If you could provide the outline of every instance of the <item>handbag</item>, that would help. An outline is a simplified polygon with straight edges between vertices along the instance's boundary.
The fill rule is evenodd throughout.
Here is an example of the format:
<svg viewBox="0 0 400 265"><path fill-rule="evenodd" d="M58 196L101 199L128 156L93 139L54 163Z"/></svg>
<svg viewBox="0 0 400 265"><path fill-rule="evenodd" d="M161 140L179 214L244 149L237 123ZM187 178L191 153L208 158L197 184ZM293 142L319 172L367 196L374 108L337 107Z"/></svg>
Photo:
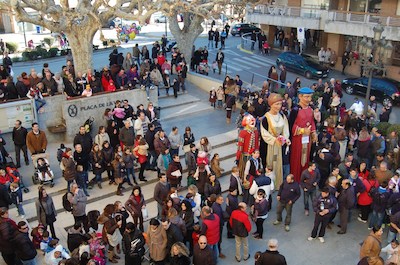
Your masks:
<svg viewBox="0 0 400 265"><path fill-rule="evenodd" d="M117 177L114 179L116 184L119 184L123 183L124 179L123 177Z"/></svg>
<svg viewBox="0 0 400 265"><path fill-rule="evenodd" d="M181 177L182 175L181 171L179 169L174 171L170 174L173 176L177 177Z"/></svg>
<svg viewBox="0 0 400 265"><path fill-rule="evenodd" d="M114 247L118 245L121 241L122 240L122 236L119 229L117 229L119 228L115 229L114 233L111 235L107 233L107 238L109 245L113 246Z"/></svg>
<svg viewBox="0 0 400 265"><path fill-rule="evenodd" d="M54 223L56 221L56 217L54 212L53 212L49 215L46 214L46 224L49 224L47 225Z"/></svg>
<svg viewBox="0 0 400 265"><path fill-rule="evenodd" d="M184 153L186 153L190 152L190 145L188 144L189 145L184 145L183 148Z"/></svg>
<svg viewBox="0 0 400 265"><path fill-rule="evenodd" d="M146 207L141 209L143 220L146 221L149 217L147 208Z"/></svg>

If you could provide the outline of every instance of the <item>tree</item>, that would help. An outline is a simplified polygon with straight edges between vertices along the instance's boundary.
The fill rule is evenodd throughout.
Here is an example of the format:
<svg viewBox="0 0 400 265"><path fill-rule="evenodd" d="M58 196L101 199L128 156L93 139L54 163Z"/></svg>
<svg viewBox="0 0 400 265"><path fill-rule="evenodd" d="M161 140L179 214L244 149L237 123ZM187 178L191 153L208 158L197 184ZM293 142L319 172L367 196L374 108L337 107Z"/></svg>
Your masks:
<svg viewBox="0 0 400 265"><path fill-rule="evenodd" d="M162 6L157 1L137 0L70 0L77 5L71 6L69 0L59 0L59 4L52 0L0 0L0 6L9 10L14 13L18 21L28 22L34 24L39 25L54 32L64 32L69 42L74 60L74 63L76 71L86 71L92 64L93 39L96 32L101 29L102 25L107 23L116 17L122 17L128 19L135 19L142 22Z"/></svg>

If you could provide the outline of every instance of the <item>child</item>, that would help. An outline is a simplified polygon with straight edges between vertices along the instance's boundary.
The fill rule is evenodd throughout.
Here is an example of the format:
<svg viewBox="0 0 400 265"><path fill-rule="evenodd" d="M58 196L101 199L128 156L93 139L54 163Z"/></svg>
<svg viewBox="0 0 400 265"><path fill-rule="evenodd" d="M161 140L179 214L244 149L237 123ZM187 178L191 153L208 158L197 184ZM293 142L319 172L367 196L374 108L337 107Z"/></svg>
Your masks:
<svg viewBox="0 0 400 265"><path fill-rule="evenodd" d="M132 153L130 148L126 147L123 154L122 159L125 165L126 170L126 174L128 185L133 186L133 185L130 180L129 176L132 175L133 182L137 185L138 185L134 172L134 166L135 158L133 154Z"/></svg>
<svg viewBox="0 0 400 265"><path fill-rule="evenodd" d="M193 246L196 246L198 243L199 238L201 234L201 229L199 224L195 224L193 227L192 239L193 241Z"/></svg>
<svg viewBox="0 0 400 265"><path fill-rule="evenodd" d="M253 217L256 224L257 229L255 233L252 235L257 239L262 239L263 235L263 224L265 220L268 216L268 200L267 202L265 191L262 189L258 189L257 194L257 198L255 199L254 208L254 213Z"/></svg>
<svg viewBox="0 0 400 265"><path fill-rule="evenodd" d="M82 97L83 96L89 97L92 96L92 90L89 84L87 84L85 89L82 93Z"/></svg>
<svg viewBox="0 0 400 265"><path fill-rule="evenodd" d="M62 159L64 152L65 154L66 148L65 146L62 142L60 145L60 148L57 149L57 159L60 164Z"/></svg>
<svg viewBox="0 0 400 265"><path fill-rule="evenodd" d="M266 41L264 41L263 44L263 50L265 55L269 55L269 53L270 47L268 42Z"/></svg>
<svg viewBox="0 0 400 265"><path fill-rule="evenodd" d="M395 239L393 239L390 244L389 244L380 251L388 253L387 254L387 258L385 262L385 264L398 264L399 258L399 242Z"/></svg>
<svg viewBox="0 0 400 265"><path fill-rule="evenodd" d="M32 239L32 241L36 249L39 249L40 247L40 243L42 242L43 238L43 234L45 230L45 227L41 224L40 223L37 227L33 228L31 233Z"/></svg>
<svg viewBox="0 0 400 265"><path fill-rule="evenodd" d="M225 96L224 90L223 89L221 85L217 90L217 107L220 109L222 109L223 104L223 100Z"/></svg>
<svg viewBox="0 0 400 265"><path fill-rule="evenodd" d="M40 250L43 251L43 255L45 254L47 249L48 249L49 244L52 240L53 239L49 236L49 232L48 231L44 231L43 234L43 238L40 244Z"/></svg>
<svg viewBox="0 0 400 265"><path fill-rule="evenodd" d="M39 171L41 175L43 181L48 181L49 179L52 183L53 181L53 176L51 172L48 164L44 158L41 158L37 159L37 168Z"/></svg>
<svg viewBox="0 0 400 265"><path fill-rule="evenodd" d="M397 174L396 172L390 180L389 183L389 189L391 189L393 193L399 193L399 187L400 181L398 172Z"/></svg>
<svg viewBox="0 0 400 265"><path fill-rule="evenodd" d="M216 101L216 92L214 88L212 88L212 89L209 93L209 101L214 108L215 110L216 103L215 105Z"/></svg>
<svg viewBox="0 0 400 265"><path fill-rule="evenodd" d="M216 61L213 61L212 65L212 69L214 74L216 73L216 69L218 68L218 65Z"/></svg>
<svg viewBox="0 0 400 265"><path fill-rule="evenodd" d="M24 210L22 206L22 200L23 202L22 195L22 190L19 188L19 184L14 182L10 184L11 196L12 203L16 205L18 213L17 216L20 216L21 218L25 218L25 214Z"/></svg>

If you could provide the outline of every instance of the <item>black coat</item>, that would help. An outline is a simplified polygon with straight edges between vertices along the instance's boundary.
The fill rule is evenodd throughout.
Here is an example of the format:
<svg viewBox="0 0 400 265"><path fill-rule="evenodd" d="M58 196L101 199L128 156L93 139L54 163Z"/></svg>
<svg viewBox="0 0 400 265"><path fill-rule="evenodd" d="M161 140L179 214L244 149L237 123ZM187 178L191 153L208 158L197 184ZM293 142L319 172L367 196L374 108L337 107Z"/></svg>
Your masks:
<svg viewBox="0 0 400 265"><path fill-rule="evenodd" d="M73 142L74 146L77 144L81 144L82 148L82 152L88 155L89 155L93 145L93 142L91 137L89 133L82 134L78 133L75 137Z"/></svg>
<svg viewBox="0 0 400 265"><path fill-rule="evenodd" d="M26 145L27 130L27 129L21 126L19 129L13 128L12 137L12 139L15 145L19 146L23 146Z"/></svg>
<svg viewBox="0 0 400 265"><path fill-rule="evenodd" d="M183 236L182 232L178 226L172 223L170 223L170 226L168 230L166 230L167 238L167 250L170 251L173 244L177 242L183 242L184 237Z"/></svg>
<svg viewBox="0 0 400 265"><path fill-rule="evenodd" d="M191 263L191 262L190 258L184 255L178 255L180 256L175 255L170 258L170 265L190 265Z"/></svg>
<svg viewBox="0 0 400 265"><path fill-rule="evenodd" d="M33 243L29 237L29 234L24 232L16 231L13 242L14 249L17 257L23 261L30 260L36 257L37 253Z"/></svg>
<svg viewBox="0 0 400 265"><path fill-rule="evenodd" d="M10 219L6 220L6 219L1 220L0 218L0 252L4 254L11 254L15 252L12 242L14 234L17 232L17 228L14 226L17 224L12 224L13 221Z"/></svg>
<svg viewBox="0 0 400 265"><path fill-rule="evenodd" d="M276 251L273 251L267 250L263 253L262 253L260 257L256 260L255 264L258 265L285 265L287 264L284 256L278 253L280 252Z"/></svg>
<svg viewBox="0 0 400 265"><path fill-rule="evenodd" d="M140 258L144 255L145 251L144 247L145 241L143 235L139 229L135 229L135 230L128 233L126 232L123 234L122 245L123 252L125 253L125 264L138 264L133 262L136 261L138 257ZM134 252L137 253L137 257L133 257L130 255L131 247L131 242L138 239L140 239L139 240L135 248Z"/></svg>
<svg viewBox="0 0 400 265"><path fill-rule="evenodd" d="M0 207L6 207L8 209L12 202L10 197L6 186L1 184L0 185Z"/></svg>

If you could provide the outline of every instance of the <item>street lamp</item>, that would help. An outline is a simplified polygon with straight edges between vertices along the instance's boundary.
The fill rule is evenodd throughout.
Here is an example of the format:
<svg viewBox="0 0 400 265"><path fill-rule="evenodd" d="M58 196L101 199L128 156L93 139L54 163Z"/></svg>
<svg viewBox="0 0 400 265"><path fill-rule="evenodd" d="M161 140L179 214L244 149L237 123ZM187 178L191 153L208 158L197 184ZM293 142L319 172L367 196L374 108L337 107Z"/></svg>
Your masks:
<svg viewBox="0 0 400 265"><path fill-rule="evenodd" d="M378 70L385 74L385 69L384 64L391 58L393 46L391 41L386 41L385 38L382 38L382 34L384 30L384 28L381 24L377 24L373 29L373 39L364 36L360 43L359 50L362 60L361 66L364 73L368 73L368 84L366 93L364 111L365 117L367 117L368 106L371 90L371 84L373 75L375 70Z"/></svg>

